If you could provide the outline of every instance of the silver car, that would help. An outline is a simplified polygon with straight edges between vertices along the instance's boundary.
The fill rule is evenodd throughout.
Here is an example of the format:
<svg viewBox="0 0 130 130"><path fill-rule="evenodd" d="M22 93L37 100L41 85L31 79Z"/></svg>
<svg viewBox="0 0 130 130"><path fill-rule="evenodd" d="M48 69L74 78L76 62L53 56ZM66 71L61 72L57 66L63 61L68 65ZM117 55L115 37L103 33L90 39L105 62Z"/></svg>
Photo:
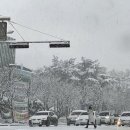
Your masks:
<svg viewBox="0 0 130 130"><path fill-rule="evenodd" d="M87 110L86 112L82 112L77 118L75 124L76 126L81 125L87 125L87 123L89 118ZM101 125L100 118L96 111L93 111L94 119L97 125Z"/></svg>
<svg viewBox="0 0 130 130"><path fill-rule="evenodd" d="M111 112L107 111L103 111L99 113L100 120L101 124L110 124L108 125L114 124L114 116Z"/></svg>
<svg viewBox="0 0 130 130"><path fill-rule="evenodd" d="M67 125L74 124L75 125L76 120L79 115L83 112L87 112L84 110L74 110L74 112L73 110L67 118Z"/></svg>
<svg viewBox="0 0 130 130"><path fill-rule="evenodd" d="M76 119L75 125L77 126L80 125L86 125L88 120L88 112L82 112Z"/></svg>
<svg viewBox="0 0 130 130"><path fill-rule="evenodd" d="M122 126L126 125L130 125L130 111L125 111L127 112L123 112L118 120L117 125L119 126L123 125Z"/></svg>

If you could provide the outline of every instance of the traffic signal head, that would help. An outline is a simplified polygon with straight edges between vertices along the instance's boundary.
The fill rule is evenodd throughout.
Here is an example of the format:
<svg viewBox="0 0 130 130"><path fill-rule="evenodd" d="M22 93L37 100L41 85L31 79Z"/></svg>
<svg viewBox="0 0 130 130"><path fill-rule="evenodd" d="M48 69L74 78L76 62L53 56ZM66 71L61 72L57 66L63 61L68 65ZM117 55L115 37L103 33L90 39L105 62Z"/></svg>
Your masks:
<svg viewBox="0 0 130 130"><path fill-rule="evenodd" d="M0 22L0 40L6 40L7 38L7 22Z"/></svg>
<svg viewBox="0 0 130 130"><path fill-rule="evenodd" d="M29 48L29 43L11 43L10 45L9 43L9 48Z"/></svg>
<svg viewBox="0 0 130 130"><path fill-rule="evenodd" d="M49 45L51 49L52 48L66 48L70 47L70 44L66 43L67 44L51 44Z"/></svg>

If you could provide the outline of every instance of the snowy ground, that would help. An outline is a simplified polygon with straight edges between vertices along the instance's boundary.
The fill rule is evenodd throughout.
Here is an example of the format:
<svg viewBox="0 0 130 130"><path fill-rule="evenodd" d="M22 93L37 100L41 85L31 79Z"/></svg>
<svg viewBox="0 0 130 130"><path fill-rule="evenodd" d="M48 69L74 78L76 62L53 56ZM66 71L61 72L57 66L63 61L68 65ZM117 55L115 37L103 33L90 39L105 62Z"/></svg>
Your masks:
<svg viewBox="0 0 130 130"><path fill-rule="evenodd" d="M89 126L89 128L85 128L84 126L75 126L71 125L73 126L60 125L59 126L55 127L57 126L44 127L46 126L41 127L37 127L36 125L36 127L22 126L0 126L0 130L44 130L42 129L47 130L94 130L93 126ZM119 128L115 126L98 126L96 130L130 130L130 127L119 127Z"/></svg>

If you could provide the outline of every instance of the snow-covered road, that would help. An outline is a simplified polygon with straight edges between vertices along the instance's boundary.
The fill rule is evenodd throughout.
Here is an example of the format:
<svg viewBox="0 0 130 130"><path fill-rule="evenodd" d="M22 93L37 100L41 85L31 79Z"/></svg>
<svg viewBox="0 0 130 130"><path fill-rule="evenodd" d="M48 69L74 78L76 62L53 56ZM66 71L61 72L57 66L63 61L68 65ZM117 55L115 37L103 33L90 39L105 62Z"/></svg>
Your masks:
<svg viewBox="0 0 130 130"><path fill-rule="evenodd" d="M89 126L89 128L84 128L84 126L72 126L60 125L56 127L55 126L45 127L46 126L40 127L35 127L21 126L0 126L0 130L90 130L94 129L93 126ZM130 127L119 127L119 128L115 126L98 126L96 130L130 130Z"/></svg>

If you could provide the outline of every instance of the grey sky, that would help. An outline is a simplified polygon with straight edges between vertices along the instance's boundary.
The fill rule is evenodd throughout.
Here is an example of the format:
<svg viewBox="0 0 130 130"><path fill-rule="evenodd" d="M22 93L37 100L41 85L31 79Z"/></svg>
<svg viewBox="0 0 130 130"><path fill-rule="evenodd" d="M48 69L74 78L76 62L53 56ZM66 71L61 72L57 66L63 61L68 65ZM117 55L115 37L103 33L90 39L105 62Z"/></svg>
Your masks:
<svg viewBox="0 0 130 130"><path fill-rule="evenodd" d="M62 59L73 58L77 58L78 61L82 56L94 60L98 59L101 64L109 69L119 69L121 70L130 69L130 47L129 43L130 39L130 14L129 16L130 8L130 0L0 0L0 15L10 16L12 19L12 21L34 28L47 33L61 37L66 40L71 40L71 48L67 49L50 49L47 44L36 44L30 45L30 49L17 50L16 61L17 64L22 64L30 68L36 68L41 67L45 65L50 65L51 61L53 55L57 55ZM25 40L58 40L51 37L46 36L35 32L30 31L15 25ZM21 40L19 36L15 32L12 36L16 38L17 40Z"/></svg>

